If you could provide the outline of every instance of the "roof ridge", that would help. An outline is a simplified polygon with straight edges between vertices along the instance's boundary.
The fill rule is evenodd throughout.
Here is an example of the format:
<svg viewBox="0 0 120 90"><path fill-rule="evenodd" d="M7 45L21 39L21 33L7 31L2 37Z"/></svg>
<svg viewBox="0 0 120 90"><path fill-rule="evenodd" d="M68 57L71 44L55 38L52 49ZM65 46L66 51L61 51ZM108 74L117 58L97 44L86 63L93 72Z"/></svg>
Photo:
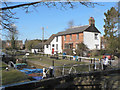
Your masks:
<svg viewBox="0 0 120 90"><path fill-rule="evenodd" d="M52 34L49 38L45 43L48 44L53 40L56 34Z"/></svg>
<svg viewBox="0 0 120 90"><path fill-rule="evenodd" d="M70 27L72 28L76 28L86 26L90 26L88 25L84 25L80 26L76 26ZM70 28L69 28L69 29L70 29Z"/></svg>

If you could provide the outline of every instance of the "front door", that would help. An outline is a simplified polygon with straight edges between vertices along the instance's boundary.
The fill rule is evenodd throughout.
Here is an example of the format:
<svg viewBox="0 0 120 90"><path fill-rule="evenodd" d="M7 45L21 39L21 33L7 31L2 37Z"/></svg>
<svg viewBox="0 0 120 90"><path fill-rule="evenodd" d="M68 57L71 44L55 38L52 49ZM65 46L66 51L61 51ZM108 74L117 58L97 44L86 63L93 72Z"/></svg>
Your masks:
<svg viewBox="0 0 120 90"><path fill-rule="evenodd" d="M52 54L54 54L54 48L52 48Z"/></svg>

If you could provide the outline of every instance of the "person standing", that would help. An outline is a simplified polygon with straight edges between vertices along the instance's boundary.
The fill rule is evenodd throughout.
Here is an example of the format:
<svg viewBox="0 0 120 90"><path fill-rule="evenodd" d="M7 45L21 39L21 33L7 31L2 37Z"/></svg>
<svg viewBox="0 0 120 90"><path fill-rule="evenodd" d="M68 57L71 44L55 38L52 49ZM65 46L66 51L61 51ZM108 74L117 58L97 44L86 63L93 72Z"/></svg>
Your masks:
<svg viewBox="0 0 120 90"><path fill-rule="evenodd" d="M47 71L44 67L43 69L43 78L42 76L43 80L45 78L47 78Z"/></svg>
<svg viewBox="0 0 120 90"><path fill-rule="evenodd" d="M54 66L50 66L50 67L49 71L50 69L49 73L50 77L54 77Z"/></svg>
<svg viewBox="0 0 120 90"><path fill-rule="evenodd" d="M108 62L108 58L106 56L104 59L103 66L103 70L106 70L107 66L109 63Z"/></svg>
<svg viewBox="0 0 120 90"><path fill-rule="evenodd" d="M35 56L37 53L35 49L34 52Z"/></svg>

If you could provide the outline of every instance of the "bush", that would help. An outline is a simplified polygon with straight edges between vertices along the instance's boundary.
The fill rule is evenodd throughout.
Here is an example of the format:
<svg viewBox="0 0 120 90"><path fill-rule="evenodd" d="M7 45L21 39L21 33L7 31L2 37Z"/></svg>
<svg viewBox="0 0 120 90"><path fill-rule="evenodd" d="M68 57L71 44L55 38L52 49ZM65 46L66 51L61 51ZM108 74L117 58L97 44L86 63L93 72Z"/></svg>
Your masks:
<svg viewBox="0 0 120 90"><path fill-rule="evenodd" d="M73 55L73 50L71 49L64 49L63 52L66 52L67 55Z"/></svg>
<svg viewBox="0 0 120 90"><path fill-rule="evenodd" d="M106 52L106 50L101 50L103 49L99 50L99 54L102 55L104 55Z"/></svg>
<svg viewBox="0 0 120 90"><path fill-rule="evenodd" d="M91 56L98 56L99 55L99 51L97 50L93 50L89 53L91 53Z"/></svg>

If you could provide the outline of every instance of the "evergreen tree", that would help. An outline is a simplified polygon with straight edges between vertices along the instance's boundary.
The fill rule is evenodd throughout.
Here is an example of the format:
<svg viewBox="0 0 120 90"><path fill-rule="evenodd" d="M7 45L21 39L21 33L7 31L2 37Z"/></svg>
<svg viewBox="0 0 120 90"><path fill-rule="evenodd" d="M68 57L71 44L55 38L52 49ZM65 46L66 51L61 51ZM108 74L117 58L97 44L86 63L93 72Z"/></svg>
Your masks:
<svg viewBox="0 0 120 90"><path fill-rule="evenodd" d="M104 14L106 18L104 20L105 24L104 27L104 31L105 35L104 36L107 41L107 48L106 49L110 51L111 54L114 54L117 50L117 43L116 45L117 41L116 42L117 38L117 34L116 36L118 29L117 31L118 26L117 28L118 24L118 11L113 7L105 13Z"/></svg>

